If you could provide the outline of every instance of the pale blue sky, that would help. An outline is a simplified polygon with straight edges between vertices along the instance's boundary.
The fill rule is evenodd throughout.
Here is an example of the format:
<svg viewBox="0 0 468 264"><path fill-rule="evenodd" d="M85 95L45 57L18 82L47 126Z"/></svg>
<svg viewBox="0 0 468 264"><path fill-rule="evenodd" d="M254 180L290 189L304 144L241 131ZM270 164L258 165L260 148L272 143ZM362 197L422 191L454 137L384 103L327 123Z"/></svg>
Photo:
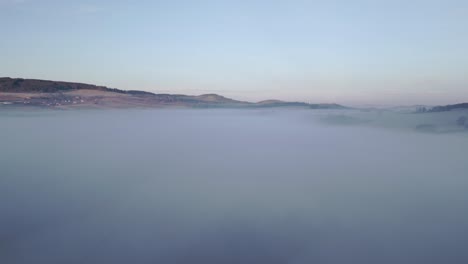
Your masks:
<svg viewBox="0 0 468 264"><path fill-rule="evenodd" d="M132 1L98 0L91 1L39 0L0 0L0 76L47 79L84 82L124 89L138 89L156 92L198 94L215 92L226 96L253 101L272 98L313 102L335 102L349 104L440 104L468 101L468 1L395 0L289 1L260 0L214 1L175 0L167 1Z"/></svg>

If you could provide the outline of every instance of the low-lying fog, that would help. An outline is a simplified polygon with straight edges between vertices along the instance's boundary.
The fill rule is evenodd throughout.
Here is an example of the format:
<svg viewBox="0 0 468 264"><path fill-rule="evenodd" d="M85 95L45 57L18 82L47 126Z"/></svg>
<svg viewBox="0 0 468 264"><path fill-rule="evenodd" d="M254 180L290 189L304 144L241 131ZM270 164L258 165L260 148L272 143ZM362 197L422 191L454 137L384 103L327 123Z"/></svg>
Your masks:
<svg viewBox="0 0 468 264"><path fill-rule="evenodd" d="M381 112L293 110L149 110L53 111L26 112L1 110L0 115L0 264L33 263L61 264L148 263L289 263L293 264L330 263L468 263L468 133L459 117L468 114L463 112L412 114Z"/></svg>

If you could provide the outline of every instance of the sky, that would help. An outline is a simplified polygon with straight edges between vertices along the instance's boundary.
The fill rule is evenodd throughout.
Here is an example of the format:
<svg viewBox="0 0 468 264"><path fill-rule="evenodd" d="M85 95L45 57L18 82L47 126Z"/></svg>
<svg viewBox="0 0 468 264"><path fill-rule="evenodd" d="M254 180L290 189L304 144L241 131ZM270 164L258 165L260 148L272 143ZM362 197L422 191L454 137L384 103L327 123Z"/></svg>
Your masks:
<svg viewBox="0 0 468 264"><path fill-rule="evenodd" d="M133 1L111 0L78 1L54 0L0 0L0 76L83 82L122 89L135 89L164 93L195 94L216 93L236 99L255 101L274 98L284 100L362 105L448 104L468 101L468 1L464 0L375 0L307 1L243 0L229 1L201 0Z"/></svg>

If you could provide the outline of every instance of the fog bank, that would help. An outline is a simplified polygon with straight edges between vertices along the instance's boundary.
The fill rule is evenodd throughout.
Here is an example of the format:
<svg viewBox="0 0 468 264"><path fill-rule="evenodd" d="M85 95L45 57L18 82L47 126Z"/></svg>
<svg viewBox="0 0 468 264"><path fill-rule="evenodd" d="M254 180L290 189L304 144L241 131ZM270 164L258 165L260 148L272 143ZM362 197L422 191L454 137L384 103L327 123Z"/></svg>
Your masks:
<svg viewBox="0 0 468 264"><path fill-rule="evenodd" d="M468 263L468 212L466 208L468 201L468 136L456 122L463 113L409 114L385 112L286 110L144 110L0 112L1 127L0 178L0 264L49 263L305 263ZM437 126L434 130L422 130L417 127L426 124Z"/></svg>

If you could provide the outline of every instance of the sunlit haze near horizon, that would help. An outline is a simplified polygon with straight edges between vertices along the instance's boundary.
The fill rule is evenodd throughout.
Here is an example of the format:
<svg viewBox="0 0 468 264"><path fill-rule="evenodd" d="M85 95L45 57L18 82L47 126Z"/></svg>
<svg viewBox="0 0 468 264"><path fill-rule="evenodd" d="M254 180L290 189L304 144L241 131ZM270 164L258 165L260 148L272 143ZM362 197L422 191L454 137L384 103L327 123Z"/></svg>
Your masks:
<svg viewBox="0 0 468 264"><path fill-rule="evenodd" d="M251 0L247 1L182 1L114 1L0 0L0 28L2 35L0 46L0 76L82 82L122 89L144 90L163 93L192 94L216 93L236 99L254 101L269 99L361 105L369 104L377 105L447 104L468 101L468 1L445 0L385 1L301 1L297 0L283 1Z"/></svg>

